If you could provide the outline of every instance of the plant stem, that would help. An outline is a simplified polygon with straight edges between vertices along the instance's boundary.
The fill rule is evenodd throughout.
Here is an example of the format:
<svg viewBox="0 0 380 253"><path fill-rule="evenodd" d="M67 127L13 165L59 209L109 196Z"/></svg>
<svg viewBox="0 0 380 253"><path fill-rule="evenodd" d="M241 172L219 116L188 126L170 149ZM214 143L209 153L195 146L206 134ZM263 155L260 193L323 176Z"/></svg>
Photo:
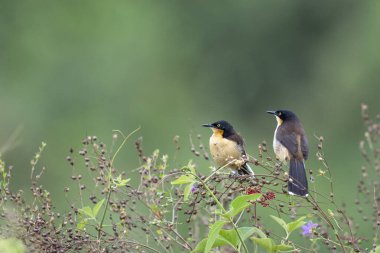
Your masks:
<svg viewBox="0 0 380 253"><path fill-rule="evenodd" d="M99 224L98 228L97 239L99 240L101 236L101 229L102 231L104 221L107 211L110 199L112 190L112 185L110 181L109 183L109 187L106 202L105 208L102 216L101 222Z"/></svg>
<svg viewBox="0 0 380 253"><path fill-rule="evenodd" d="M334 231L334 233L344 253L347 253L345 246L344 246L342 241L335 227L330 220L323 210L319 207L319 205L313 202L315 200L313 198L311 195L305 199L312 204L319 212L322 216L323 218L327 223ZM308 198L311 198L313 201L312 201Z"/></svg>
<svg viewBox="0 0 380 253"><path fill-rule="evenodd" d="M186 241L187 240L183 238L175 229L171 229L167 231L165 231L165 228L161 226L156 224L156 226L162 229L163 229L164 232L167 233L168 236L177 243L181 246L187 249L192 250L193 250L192 246ZM169 232L169 231L173 232L179 239L185 243L183 244L182 244L176 240L177 239L173 237Z"/></svg>
<svg viewBox="0 0 380 253"><path fill-rule="evenodd" d="M217 172L222 169L228 167L228 166L236 161L236 159L233 160L229 162L225 165L220 167L211 173L203 182L205 183L212 178L213 175L217 173L215 172Z"/></svg>
<svg viewBox="0 0 380 253"><path fill-rule="evenodd" d="M131 136L135 133L141 129L141 127L139 127L133 131L127 136L126 136L121 144L118 148L114 155L113 156L111 160L111 168L112 168L114 160L121 149L125 144L126 142L129 138ZM116 130L113 131L119 132L123 135L120 131Z"/></svg>
<svg viewBox="0 0 380 253"><path fill-rule="evenodd" d="M152 251L153 252L160 253L160 252L149 246L135 242L131 241L124 241L128 243L137 245L141 247L146 248Z"/></svg>
<svg viewBox="0 0 380 253"><path fill-rule="evenodd" d="M212 197L220 209L222 210L223 214L227 213L227 212L223 206L219 201L217 198L209 188L206 184L205 181L201 180L197 175L192 175L194 176L200 181L207 191ZM230 216L228 219L229 221L232 225L234 229L237 234L240 241L246 253L249 253L248 249L244 241L239 232L237 227L233 221L233 220ZM210 178L211 174L207 179Z"/></svg>
<svg viewBox="0 0 380 253"><path fill-rule="evenodd" d="M97 239L99 240L101 236L101 232L103 227L104 220L106 215L112 191L112 186L113 182L112 177L112 172L113 164L114 160L121 149L129 138L131 136L139 130L140 130L140 127L139 127L133 131L127 136L125 137L123 141L120 145L115 153L112 158L109 167L109 174L108 178L109 184L108 191L105 208L103 213L102 218L99 224L98 228ZM124 136L122 133L121 134Z"/></svg>

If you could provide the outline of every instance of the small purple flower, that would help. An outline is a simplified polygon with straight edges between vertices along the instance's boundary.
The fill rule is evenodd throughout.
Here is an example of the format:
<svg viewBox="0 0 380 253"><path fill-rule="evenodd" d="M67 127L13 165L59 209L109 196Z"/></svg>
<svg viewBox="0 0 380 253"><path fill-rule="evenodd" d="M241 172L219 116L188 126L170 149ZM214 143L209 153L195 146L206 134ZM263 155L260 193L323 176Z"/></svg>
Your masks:
<svg viewBox="0 0 380 253"><path fill-rule="evenodd" d="M302 226L303 231L302 234L304 236L309 236L309 237L313 235L313 231L314 232L316 227L318 227L318 224L314 223L311 221L309 221L306 225Z"/></svg>
<svg viewBox="0 0 380 253"><path fill-rule="evenodd" d="M194 186L193 184L190 191L193 193L194 193L197 187L197 185L195 182Z"/></svg>

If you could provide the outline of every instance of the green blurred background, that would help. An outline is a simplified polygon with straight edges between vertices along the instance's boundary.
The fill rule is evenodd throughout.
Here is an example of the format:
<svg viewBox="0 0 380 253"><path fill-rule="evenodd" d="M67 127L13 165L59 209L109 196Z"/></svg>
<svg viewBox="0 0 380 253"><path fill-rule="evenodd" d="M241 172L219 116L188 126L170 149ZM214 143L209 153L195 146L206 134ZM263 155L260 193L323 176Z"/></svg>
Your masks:
<svg viewBox="0 0 380 253"><path fill-rule="evenodd" d="M356 189L355 185L363 162L358 151L358 142L364 136L359 107L362 102L368 103L372 113L380 112L379 96L380 88L380 2L374 1L193 1L1 1L0 2L0 143L4 143L14 130L22 126L20 144L4 153L2 158L14 166L13 187L27 189L29 185L30 161L42 140L48 144L41 163L47 168L43 181L56 199L63 194L62 189L70 183L71 171L65 160L70 147L78 148L84 135L95 135L111 143L112 129L119 129L127 133L141 125L142 129L135 137L143 135L146 154L158 148L170 154L174 152L173 137L180 134L184 164L190 157L188 135L200 133L206 142L210 132L199 125L221 119L229 120L245 138L248 152L255 156L258 144L264 139L271 143L275 124L275 120L264 112L269 109L292 109L299 115L308 134L311 147L309 167L317 169L319 165L315 158L317 141L312 135L321 135L325 137L326 154L333 172L336 192L340 200L351 201ZM130 170L137 166L138 160L133 145L129 145L118 158L120 167Z"/></svg>

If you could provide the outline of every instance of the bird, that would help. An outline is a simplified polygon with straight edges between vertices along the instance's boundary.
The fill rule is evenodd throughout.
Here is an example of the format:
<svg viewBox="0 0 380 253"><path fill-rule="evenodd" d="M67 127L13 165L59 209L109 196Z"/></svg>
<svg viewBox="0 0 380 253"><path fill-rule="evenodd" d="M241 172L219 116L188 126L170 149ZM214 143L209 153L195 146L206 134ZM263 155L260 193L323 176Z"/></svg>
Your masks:
<svg viewBox="0 0 380 253"><path fill-rule="evenodd" d="M308 195L308 185L305 167L305 160L307 160L309 151L308 142L304 129L298 117L292 111L286 110L279 110L275 111L267 111L267 113L272 114L276 117L277 122L277 126L274 133L273 143L273 147L276 158L282 162L286 162L289 161L289 170L288 191L290 195L295 195L307 197Z"/></svg>
<svg viewBox="0 0 380 253"><path fill-rule="evenodd" d="M229 167L234 170L240 175L254 175L253 171L247 163L247 155L244 146L244 142L242 137L236 132L231 124L224 120L220 120L215 122L211 124L203 124L202 126L211 128L213 132L210 138L209 142L210 150L212 157L217 166L222 167L224 166Z"/></svg>

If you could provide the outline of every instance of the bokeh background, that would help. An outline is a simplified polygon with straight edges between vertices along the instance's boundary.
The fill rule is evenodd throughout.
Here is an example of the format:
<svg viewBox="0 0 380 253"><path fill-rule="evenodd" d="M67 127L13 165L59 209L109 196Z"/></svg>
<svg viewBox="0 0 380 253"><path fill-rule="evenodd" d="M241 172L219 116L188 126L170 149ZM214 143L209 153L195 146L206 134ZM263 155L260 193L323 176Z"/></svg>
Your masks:
<svg viewBox="0 0 380 253"><path fill-rule="evenodd" d="M43 182L52 193L59 206L64 187L71 184L71 171L65 160L70 147L78 148L84 135L95 135L109 143L112 141L112 129L119 129L127 133L141 125L141 130L133 137L143 136L145 153L150 153L157 148L170 154L174 153L173 136L180 135L184 164L190 157L188 134L201 134L206 143L210 132L199 125L221 119L229 120L245 138L248 152L254 156L260 141L266 140L271 144L275 123L274 119L264 112L269 109L287 108L294 110L302 120L309 137L311 148L309 167L317 170L319 165L315 157L317 141L314 135L325 136L325 151L333 172L336 194L343 201L352 202L356 189L355 184L360 174L361 158L357 147L364 130L360 115L360 103L367 103L372 113L380 112L379 94L380 90L380 2L374 1L200 1L0 1L0 143L7 146L1 158L14 167L13 188L29 188L30 162L42 140L48 143L40 164L47 168ZM131 142L118 157L119 166L128 171L137 167L138 158ZM12 146L6 145L8 139L16 131L17 139ZM199 161L205 170L211 164Z"/></svg>

